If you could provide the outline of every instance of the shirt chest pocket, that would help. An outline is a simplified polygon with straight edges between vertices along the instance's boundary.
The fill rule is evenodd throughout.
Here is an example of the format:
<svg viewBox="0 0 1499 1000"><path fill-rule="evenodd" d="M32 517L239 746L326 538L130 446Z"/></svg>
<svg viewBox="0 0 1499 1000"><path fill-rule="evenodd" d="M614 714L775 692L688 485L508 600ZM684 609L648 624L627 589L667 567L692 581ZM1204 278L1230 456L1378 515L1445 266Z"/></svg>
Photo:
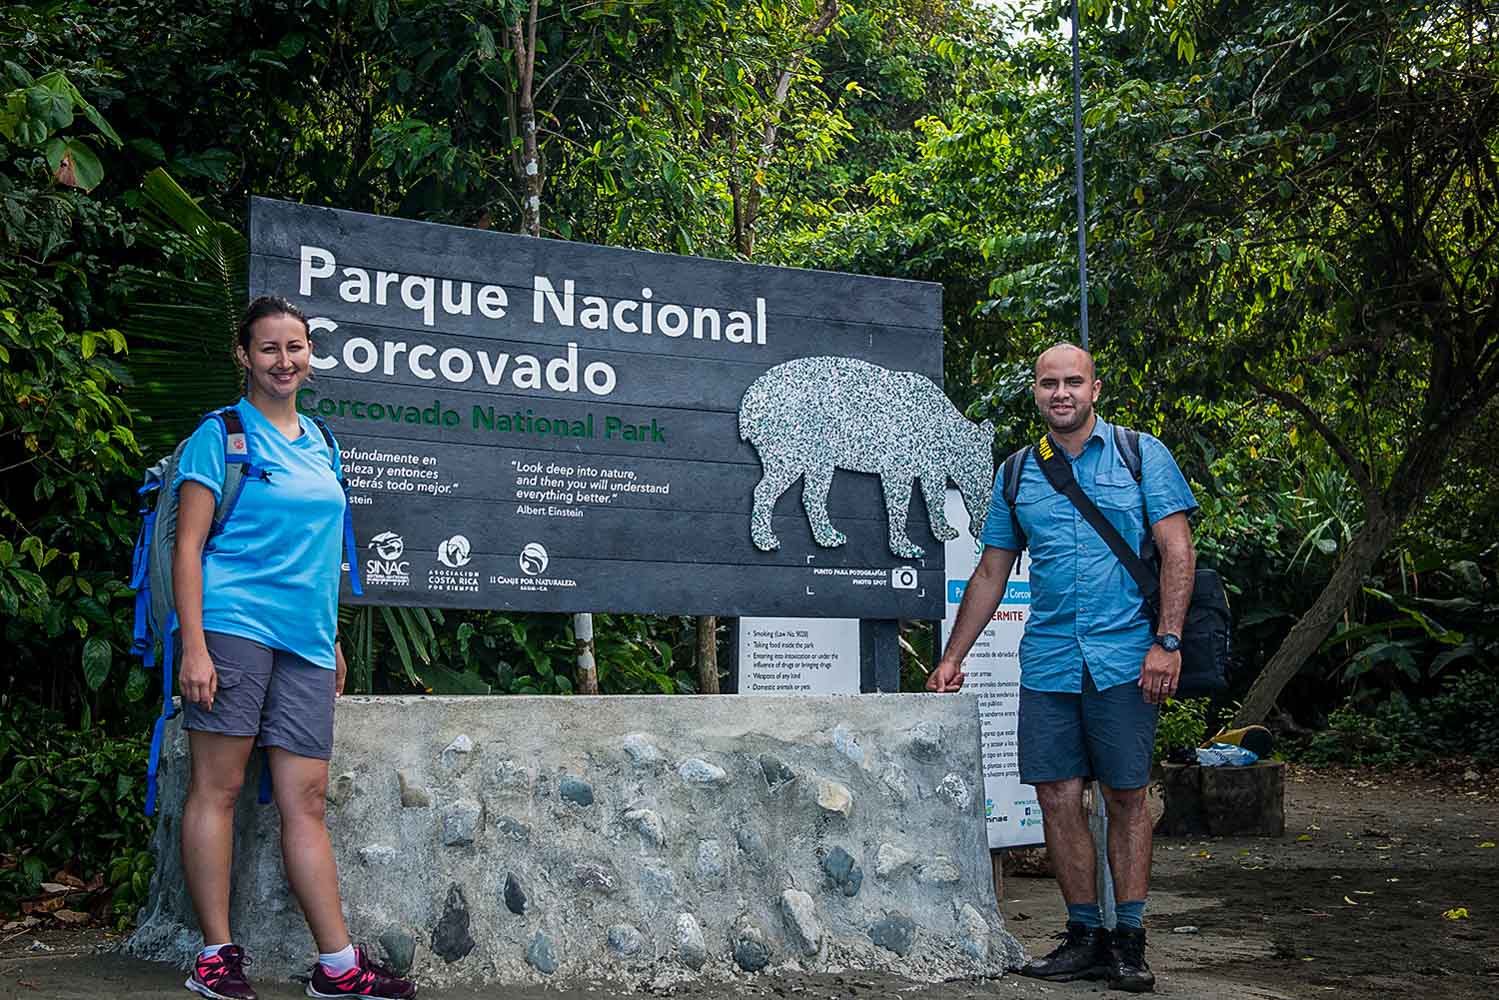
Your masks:
<svg viewBox="0 0 1499 1000"><path fill-rule="evenodd" d="M1142 512L1143 496L1140 486L1129 475L1118 476L1107 474L1101 474L1088 494L1093 501L1101 510Z"/></svg>

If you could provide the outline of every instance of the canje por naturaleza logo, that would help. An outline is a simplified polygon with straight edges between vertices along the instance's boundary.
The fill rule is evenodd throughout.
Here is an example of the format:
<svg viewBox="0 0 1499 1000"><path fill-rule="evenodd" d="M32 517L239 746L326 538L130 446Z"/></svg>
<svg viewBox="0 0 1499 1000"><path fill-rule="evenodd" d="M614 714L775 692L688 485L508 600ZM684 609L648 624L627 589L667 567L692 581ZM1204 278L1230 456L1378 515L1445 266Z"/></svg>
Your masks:
<svg viewBox="0 0 1499 1000"><path fill-rule="evenodd" d="M531 576L539 575L545 571L549 563L549 556L544 546L537 542L531 542L524 547L519 558L519 565L522 571Z"/></svg>
<svg viewBox="0 0 1499 1000"><path fill-rule="evenodd" d="M445 566L455 569L463 567L471 561L471 546L468 539L463 535L455 535L441 543L438 549L438 559Z"/></svg>

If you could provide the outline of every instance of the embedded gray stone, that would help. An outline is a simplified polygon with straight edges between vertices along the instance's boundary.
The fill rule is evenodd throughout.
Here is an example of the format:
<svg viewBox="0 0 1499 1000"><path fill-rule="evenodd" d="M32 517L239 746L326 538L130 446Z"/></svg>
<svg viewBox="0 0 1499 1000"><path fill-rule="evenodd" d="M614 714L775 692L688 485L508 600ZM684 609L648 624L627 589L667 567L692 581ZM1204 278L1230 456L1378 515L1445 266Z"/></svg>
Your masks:
<svg viewBox="0 0 1499 1000"><path fill-rule="evenodd" d="M852 793L844 784L827 779L819 778L817 784L817 805L828 813L840 815L846 818L851 814L853 803Z"/></svg>
<svg viewBox="0 0 1499 1000"><path fill-rule="evenodd" d="M503 897L507 910L516 915L524 915L528 907L529 898L519 878L513 873L507 873L506 879L503 890Z"/></svg>
<svg viewBox="0 0 1499 1000"><path fill-rule="evenodd" d="M361 862L367 866L387 865L395 863L400 855L394 848L384 845L375 844L359 848L358 855Z"/></svg>
<svg viewBox="0 0 1499 1000"><path fill-rule="evenodd" d="M855 736L845 727L840 724L834 728L832 735L833 744L836 750L855 763L863 765L865 758L865 752Z"/></svg>
<svg viewBox="0 0 1499 1000"><path fill-rule="evenodd" d="M643 846L657 848L664 847L666 838L663 820L657 813L649 809L640 808L627 810L622 817L623 821L634 828L640 836Z"/></svg>
<svg viewBox="0 0 1499 1000"><path fill-rule="evenodd" d="M715 882L723 880L726 870L725 856L721 843L716 839L706 839L699 842L696 857L696 868L699 878L706 881Z"/></svg>
<svg viewBox="0 0 1499 1000"><path fill-rule="evenodd" d="M617 885L617 879L613 871L606 865L594 862L584 862L573 865L573 879L579 886L606 894L613 893Z"/></svg>
<svg viewBox="0 0 1499 1000"><path fill-rule="evenodd" d="M941 725L933 720L923 720L910 728L908 732L910 737L909 751L911 755L922 761L933 762L940 759L943 754L943 731Z"/></svg>
<svg viewBox="0 0 1499 1000"><path fill-rule="evenodd" d="M392 930L380 935L378 941L384 953L385 965L398 976L406 976L414 962L416 942L414 937L401 930Z"/></svg>
<svg viewBox="0 0 1499 1000"><path fill-rule="evenodd" d="M443 756L466 754L472 753L474 749L474 744L471 738L465 734L459 734L442 752Z"/></svg>
<svg viewBox="0 0 1499 1000"><path fill-rule="evenodd" d="M673 897L676 891L675 877L670 870L645 867L640 870L639 883L642 894L654 902L663 902Z"/></svg>
<svg viewBox="0 0 1499 1000"><path fill-rule="evenodd" d="M917 859L914 854L887 843L880 845L876 853L875 872L878 877L888 879L914 863Z"/></svg>
<svg viewBox="0 0 1499 1000"><path fill-rule="evenodd" d="M326 799L329 804L335 807L340 807L347 803L354 795L356 790L355 782L357 777L351 772L339 775L329 783Z"/></svg>
<svg viewBox="0 0 1499 1000"><path fill-rule="evenodd" d="M465 846L473 844L482 816L482 806L476 801L469 799L462 799L451 804L443 813L441 831L442 843L447 846Z"/></svg>
<svg viewBox="0 0 1499 1000"><path fill-rule="evenodd" d="M919 372L890 370L852 357L802 357L776 365L754 381L741 398L738 424L742 436L756 448L764 474L755 490L750 533L757 548L768 553L781 546L771 526L776 501L795 480L804 477L804 505L813 539L823 547L843 546L847 538L830 523L826 504L829 486L838 467L880 475L886 499L889 549L895 555L917 560L924 553L906 534L912 479L919 476L925 496L940 496L949 477L958 485L968 511L981 512L988 508L992 483L993 424L967 422L932 380ZM932 535L943 542L957 537L938 504L927 506ZM900 420L882 420L881 414L900 414ZM981 513L973 513L975 538ZM823 433L827 427L839 428L841 433Z"/></svg>
<svg viewBox="0 0 1499 1000"><path fill-rule="evenodd" d="M773 790L796 779L795 773L783 760L769 753L760 754L759 763L769 790Z"/></svg>
<svg viewBox="0 0 1499 1000"><path fill-rule="evenodd" d="M621 746L632 762L636 767L658 764L663 760L663 755L644 733L633 733L624 737Z"/></svg>
<svg viewBox="0 0 1499 1000"><path fill-rule="evenodd" d="M607 931L607 941L609 949L616 954L625 957L633 956L639 954L644 945L644 938L640 931L634 926L627 924L616 924L609 927Z"/></svg>
<svg viewBox="0 0 1499 1000"><path fill-rule="evenodd" d="M678 955L685 965L695 970L701 969L707 958L706 944L702 930L696 918L691 913L683 913L678 916L674 931L673 939Z"/></svg>
<svg viewBox="0 0 1499 1000"><path fill-rule="evenodd" d="M415 777L405 770L398 770L397 774L400 791L400 800L403 808L429 808L432 804L432 799L430 794L427 790L416 783Z"/></svg>
<svg viewBox="0 0 1499 1000"><path fill-rule="evenodd" d="M958 914L959 943L963 951L979 963L987 963L990 951L990 928L978 910L970 904L963 903Z"/></svg>
<svg viewBox="0 0 1499 1000"><path fill-rule="evenodd" d="M910 917L902 913L896 912L888 914L870 928L869 934L874 943L902 957L908 956L915 942L916 925Z"/></svg>
<svg viewBox="0 0 1499 1000"><path fill-rule="evenodd" d="M500 791L509 794L524 794L529 792L531 787L531 778L530 771L525 767L508 758L497 763L495 773L495 781Z"/></svg>
<svg viewBox="0 0 1499 1000"><path fill-rule="evenodd" d="M552 942L548 935L541 931L537 931L528 946L526 952L526 961L544 975L550 975L556 971L559 965Z"/></svg>
<svg viewBox="0 0 1499 1000"><path fill-rule="evenodd" d="M734 831L736 844L741 852L757 866L763 864L766 854L766 847L762 836L758 831L747 827L742 827Z"/></svg>
<svg viewBox="0 0 1499 1000"><path fill-rule="evenodd" d="M531 832L529 826L510 816L502 816L496 822L496 829L502 834L512 840L521 843L530 842Z"/></svg>
<svg viewBox="0 0 1499 1000"><path fill-rule="evenodd" d="M682 762L678 769L678 773L681 778L691 784L710 786L718 786L724 784L727 779L727 775L723 768L698 758L690 758Z"/></svg>
<svg viewBox="0 0 1499 1000"><path fill-rule="evenodd" d="M841 847L834 847L823 859L821 865L833 886L840 890L845 896L850 897L857 895L862 884L863 871L852 856Z"/></svg>
<svg viewBox="0 0 1499 1000"><path fill-rule="evenodd" d="M783 915L794 942L805 956L815 956L821 949L823 932L816 915L815 905L810 895L800 890L788 889L782 893L781 902Z"/></svg>
<svg viewBox="0 0 1499 1000"><path fill-rule="evenodd" d="M764 933L752 923L746 922L739 927L734 940L732 950L733 957L737 965L746 972L756 972L764 968L770 962L770 950L764 939Z"/></svg>
<svg viewBox="0 0 1499 1000"><path fill-rule="evenodd" d="M945 885L955 884L961 880L961 871L951 859L944 856L940 856L923 863L920 867L919 877L922 882L930 884Z"/></svg>
<svg viewBox="0 0 1499 1000"><path fill-rule="evenodd" d="M441 916L433 931L432 944L433 952L441 957L449 964L465 957L475 948L475 942L470 933L470 916L466 899L460 886L455 883L449 889Z"/></svg>
<svg viewBox="0 0 1499 1000"><path fill-rule="evenodd" d="M936 789L938 796L944 798L959 812L966 812L973 805L973 794L967 782L959 775L955 773L949 773L942 780Z"/></svg>
<svg viewBox="0 0 1499 1000"><path fill-rule="evenodd" d="M567 775L562 778L558 787L559 795L563 800L571 802L583 807L591 806L595 800L591 784L575 776Z"/></svg>
<svg viewBox="0 0 1499 1000"><path fill-rule="evenodd" d="M881 775L881 784L895 801L901 803L907 802L911 796L911 783L907 772L898 765L891 763Z"/></svg>

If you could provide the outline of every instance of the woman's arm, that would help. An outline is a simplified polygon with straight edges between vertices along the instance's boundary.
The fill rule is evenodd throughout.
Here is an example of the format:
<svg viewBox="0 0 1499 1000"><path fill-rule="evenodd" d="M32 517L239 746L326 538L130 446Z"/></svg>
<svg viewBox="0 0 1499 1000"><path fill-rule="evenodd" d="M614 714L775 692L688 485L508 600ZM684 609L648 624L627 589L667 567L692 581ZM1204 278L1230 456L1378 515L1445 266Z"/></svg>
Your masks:
<svg viewBox="0 0 1499 1000"><path fill-rule="evenodd" d="M179 670L179 686L185 699L211 710L217 687L217 675L207 650L202 621L203 595L202 553L211 525L216 503L212 491L199 482L184 480L179 487L179 507L172 567L173 588L182 647L182 659Z"/></svg>

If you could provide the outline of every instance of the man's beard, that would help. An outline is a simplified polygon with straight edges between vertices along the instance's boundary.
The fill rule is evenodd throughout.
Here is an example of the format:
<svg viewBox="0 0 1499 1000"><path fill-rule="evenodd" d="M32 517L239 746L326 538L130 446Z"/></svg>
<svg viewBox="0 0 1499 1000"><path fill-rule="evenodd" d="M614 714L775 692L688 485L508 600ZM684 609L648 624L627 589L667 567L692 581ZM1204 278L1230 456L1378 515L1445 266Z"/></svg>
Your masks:
<svg viewBox="0 0 1499 1000"><path fill-rule="evenodd" d="M1074 404L1071 419L1064 424L1056 422L1053 412L1049 407L1045 413L1045 418L1052 431L1059 433L1068 433L1079 429L1085 425L1093 413L1091 403Z"/></svg>

